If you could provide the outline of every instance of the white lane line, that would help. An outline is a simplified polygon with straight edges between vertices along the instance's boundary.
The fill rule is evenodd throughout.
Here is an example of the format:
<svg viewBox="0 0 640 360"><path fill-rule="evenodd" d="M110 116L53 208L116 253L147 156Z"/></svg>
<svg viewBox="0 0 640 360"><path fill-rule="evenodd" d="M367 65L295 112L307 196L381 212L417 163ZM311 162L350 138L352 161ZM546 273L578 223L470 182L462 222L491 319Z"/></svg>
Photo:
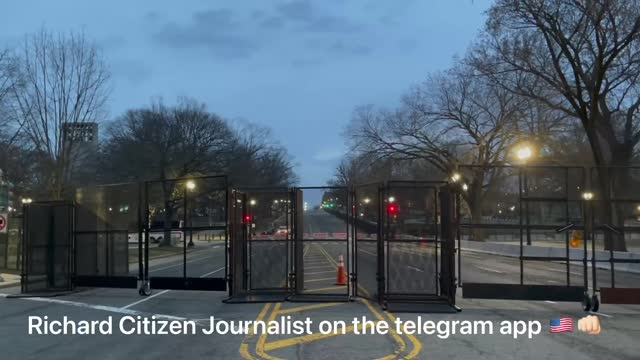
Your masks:
<svg viewBox="0 0 640 360"><path fill-rule="evenodd" d="M549 268L542 270L557 272L561 273L565 273L566 275L566 270L561 270ZM570 274L577 275L584 275L581 273L571 271Z"/></svg>
<svg viewBox="0 0 640 360"><path fill-rule="evenodd" d="M165 290L160 292L140 300L122 307L122 309L127 309L134 306L166 293L172 290ZM207 276L225 269L225 267L222 267L218 269L200 276L200 278L203 278Z"/></svg>
<svg viewBox="0 0 640 360"><path fill-rule="evenodd" d="M362 249L359 249L357 250L363 252L372 256L378 256L375 254Z"/></svg>
<svg viewBox="0 0 640 360"><path fill-rule="evenodd" d="M185 262L182 262L182 261L178 264L169 266L161 268L155 269L149 271L150 273L159 271L175 267L180 266L182 266ZM185 263L190 263L207 259L213 257L213 254L212 256L208 256L203 258L193 259L188 261ZM175 261L180 261L178 260L177 260Z"/></svg>
<svg viewBox="0 0 640 360"><path fill-rule="evenodd" d="M547 283L550 283L559 284L559 282L554 280L547 280Z"/></svg>
<svg viewBox="0 0 640 360"><path fill-rule="evenodd" d="M551 304L558 304L556 302L547 300L544 302Z"/></svg>
<svg viewBox="0 0 640 360"><path fill-rule="evenodd" d="M203 278L207 276L215 273L221 270L225 269L225 267L221 267L221 268L205 274L199 277L202 278Z"/></svg>
<svg viewBox="0 0 640 360"><path fill-rule="evenodd" d="M35 297L24 297L18 299L23 300L41 302L55 304L71 306L111 312L116 313L128 315L144 315L148 313L146 313L128 309L102 305L98 305L90 304L79 302L49 298ZM170 315L158 314L152 314L158 318L163 318L179 320L186 320L186 318L178 317Z"/></svg>
<svg viewBox="0 0 640 360"><path fill-rule="evenodd" d="M153 298L161 295L170 291L171 290L165 290L158 293L152 295L145 298L122 307L122 309L127 309L134 306L149 300Z"/></svg>
<svg viewBox="0 0 640 360"><path fill-rule="evenodd" d="M482 267L477 265L473 265L476 267L482 270L483 270L496 273L503 274L504 272L488 268Z"/></svg>
<svg viewBox="0 0 640 360"><path fill-rule="evenodd" d="M407 266L408 268L419 272L425 272L422 270L411 266Z"/></svg>
<svg viewBox="0 0 640 360"><path fill-rule="evenodd" d="M590 311L589 313L591 314L604 316L608 318L612 318L613 316L599 312L594 312Z"/></svg>

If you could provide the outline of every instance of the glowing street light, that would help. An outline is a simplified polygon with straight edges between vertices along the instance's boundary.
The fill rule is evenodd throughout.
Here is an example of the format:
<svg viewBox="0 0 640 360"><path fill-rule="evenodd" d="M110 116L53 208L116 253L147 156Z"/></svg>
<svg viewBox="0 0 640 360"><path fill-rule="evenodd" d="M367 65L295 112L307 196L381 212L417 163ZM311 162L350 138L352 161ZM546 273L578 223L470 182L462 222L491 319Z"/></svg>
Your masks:
<svg viewBox="0 0 640 360"><path fill-rule="evenodd" d="M365 198L364 201L365 205L366 204L370 203L371 200L369 198ZM640 210L640 205L639 208Z"/></svg>
<svg viewBox="0 0 640 360"><path fill-rule="evenodd" d="M462 185L462 189L463 191L467 191L468 190L468 186L466 183Z"/></svg>
<svg viewBox="0 0 640 360"><path fill-rule="evenodd" d="M453 182L457 182L461 179L461 175L458 173L453 173L451 177L451 179Z"/></svg>
<svg viewBox="0 0 640 360"><path fill-rule="evenodd" d="M24 198L20 201L24 204L28 204L32 203L32 199L30 198Z"/></svg>
<svg viewBox="0 0 640 360"><path fill-rule="evenodd" d="M582 195L582 197L583 199L589 201L587 200L592 200L594 198L594 194L591 192L584 192Z"/></svg>
<svg viewBox="0 0 640 360"><path fill-rule="evenodd" d="M196 186L195 182L191 180L190 180L186 182L186 188L189 190L194 190Z"/></svg>
<svg viewBox="0 0 640 360"><path fill-rule="evenodd" d="M393 202L395 202L395 197L391 196L388 198L388 201L392 203Z"/></svg>
<svg viewBox="0 0 640 360"><path fill-rule="evenodd" d="M533 151L531 147L528 145L524 145L519 147L516 149L516 156L520 161L525 162L529 160L533 155Z"/></svg>
<svg viewBox="0 0 640 360"><path fill-rule="evenodd" d="M256 200L255 199L251 199L250 201L250 205L256 205Z"/></svg>

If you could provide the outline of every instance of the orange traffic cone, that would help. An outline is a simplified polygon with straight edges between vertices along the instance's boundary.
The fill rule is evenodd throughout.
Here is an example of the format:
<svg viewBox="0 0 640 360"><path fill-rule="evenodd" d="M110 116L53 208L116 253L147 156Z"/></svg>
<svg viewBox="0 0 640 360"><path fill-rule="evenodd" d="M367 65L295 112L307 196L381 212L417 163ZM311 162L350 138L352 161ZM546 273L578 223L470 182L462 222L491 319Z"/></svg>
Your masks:
<svg viewBox="0 0 640 360"><path fill-rule="evenodd" d="M345 270L343 256L339 254L338 261L338 265L337 280L336 285L347 285L347 275Z"/></svg>

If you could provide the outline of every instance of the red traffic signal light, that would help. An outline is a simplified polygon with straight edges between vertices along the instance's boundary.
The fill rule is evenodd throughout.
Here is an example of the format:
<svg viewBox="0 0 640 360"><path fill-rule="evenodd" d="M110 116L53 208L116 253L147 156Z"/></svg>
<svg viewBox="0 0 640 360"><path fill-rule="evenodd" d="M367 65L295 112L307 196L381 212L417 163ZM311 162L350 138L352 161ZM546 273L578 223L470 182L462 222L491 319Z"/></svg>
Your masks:
<svg viewBox="0 0 640 360"><path fill-rule="evenodd" d="M397 205L393 204L389 204L387 207L387 210L390 215L397 215L399 211L399 207Z"/></svg>
<svg viewBox="0 0 640 360"><path fill-rule="evenodd" d="M244 222L247 223L251 223L252 218L251 217L250 215L245 215L244 218Z"/></svg>

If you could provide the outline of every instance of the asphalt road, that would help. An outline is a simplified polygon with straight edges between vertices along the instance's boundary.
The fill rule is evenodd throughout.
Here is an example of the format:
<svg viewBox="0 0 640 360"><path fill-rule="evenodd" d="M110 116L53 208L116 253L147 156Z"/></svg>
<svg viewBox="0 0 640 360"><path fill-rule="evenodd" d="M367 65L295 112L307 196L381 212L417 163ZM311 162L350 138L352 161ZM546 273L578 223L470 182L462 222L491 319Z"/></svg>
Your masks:
<svg viewBox="0 0 640 360"><path fill-rule="evenodd" d="M52 298L9 299L0 294L0 350L6 359L61 359L78 358L115 359L132 358L155 359L193 359L202 358L225 359L366 359L377 358L440 359L510 359L516 356L523 359L639 359L640 305L601 305L602 334L596 337L580 333L549 334L548 319L567 316L576 320L585 315L576 303L457 299L457 303L464 310L458 314L386 314L376 306L361 300L350 303L322 304L248 304L232 305L221 303L227 293L155 290L151 296L141 297L133 289L87 289L70 295ZM50 319L61 320L63 316L76 320L103 320L111 315L116 323L123 316L152 316L194 320L203 327L209 316L228 320L278 319L286 315L301 319L349 321L360 316L391 322L396 318L418 321L418 316L431 320L487 320L498 324L502 321L541 321L543 333L531 339L499 335L451 335L447 340L431 335L359 335L349 334L325 338L320 337L252 336L235 335L219 336L196 335L160 336L115 334L106 336L74 335L27 335L28 316L46 316ZM435 287L435 251L431 243L405 242L389 244L389 288L396 292L422 291L426 293ZM347 241L319 240L305 241L304 253L305 293L345 294L348 287L335 285L338 256L343 255L347 268L357 266L349 262ZM519 264L516 259L469 252L462 252L462 281L519 283ZM252 243L251 288L282 286L286 278L286 245L267 241ZM196 243L196 249L187 254L187 276L223 276L224 246L219 243ZM358 292L365 297L375 292L376 249L374 241L360 241L357 251ZM525 282L563 285L566 281L565 264L552 262L526 262L525 267ZM344 232L345 224L339 219L323 212L305 213L306 233ZM182 256L151 260L150 276L183 276ZM619 286L640 287L640 276L619 272L616 277ZM576 267L571 267L571 283L580 284L583 273ZM609 276L606 271L600 271L598 280L605 284ZM4 294L16 293L17 288L1 289Z"/></svg>

